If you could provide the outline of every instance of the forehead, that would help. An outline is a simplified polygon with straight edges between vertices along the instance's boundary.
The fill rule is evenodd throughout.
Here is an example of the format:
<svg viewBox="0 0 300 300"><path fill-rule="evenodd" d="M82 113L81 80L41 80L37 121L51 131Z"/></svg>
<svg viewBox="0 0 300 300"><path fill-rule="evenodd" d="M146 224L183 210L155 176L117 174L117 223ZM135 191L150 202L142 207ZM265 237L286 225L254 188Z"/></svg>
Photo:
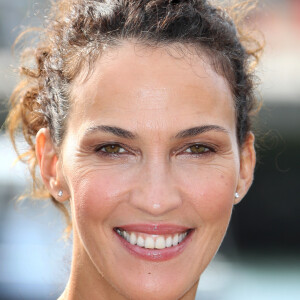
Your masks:
<svg viewBox="0 0 300 300"><path fill-rule="evenodd" d="M90 75L86 78L79 76L73 84L71 95L72 107L70 119L77 119L76 130L80 130L92 124L104 122L127 127L159 128L163 129L183 122L197 123L216 122L232 130L235 128L235 114L233 98L229 87L225 78L217 74L209 64L209 59L204 53L200 56L188 51L179 53L175 48L149 48L127 43L118 48L108 50L96 62Z"/></svg>

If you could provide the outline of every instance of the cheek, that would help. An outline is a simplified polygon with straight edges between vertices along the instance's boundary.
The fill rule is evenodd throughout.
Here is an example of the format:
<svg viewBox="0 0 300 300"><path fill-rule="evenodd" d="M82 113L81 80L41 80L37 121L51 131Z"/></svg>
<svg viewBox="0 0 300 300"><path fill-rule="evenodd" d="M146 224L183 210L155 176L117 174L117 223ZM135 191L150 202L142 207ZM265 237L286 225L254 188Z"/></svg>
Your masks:
<svg viewBox="0 0 300 300"><path fill-rule="evenodd" d="M171 176L175 181L174 187L181 195L182 200L184 204L189 206L189 211L192 207L202 222L210 222L218 223L218 221L223 222L225 218L229 219L233 203L233 197L237 181L237 173L234 167L222 166L209 166L201 167L191 166L180 166ZM134 169L126 168L122 168L101 169L103 170L95 169L85 170L76 174L71 172L72 197L76 214L77 221L82 220L94 220L105 219L112 215L117 206L124 204L134 188L139 183L139 177Z"/></svg>
<svg viewBox="0 0 300 300"><path fill-rule="evenodd" d="M229 172L225 169L221 170L218 168L209 168L197 172L197 176L187 177L181 181L181 188L186 197L194 208L203 223L214 223L223 222L230 217L234 201L233 197L237 181L237 172Z"/></svg>
<svg viewBox="0 0 300 300"><path fill-rule="evenodd" d="M74 201L74 206L76 213L76 217L77 221L82 220L93 220L106 219L119 203L120 199L126 192L126 188L129 185L125 183L125 178L119 174L114 174L114 172L113 172L95 170L87 172L81 176L80 180L74 180L72 183L72 197Z"/></svg>

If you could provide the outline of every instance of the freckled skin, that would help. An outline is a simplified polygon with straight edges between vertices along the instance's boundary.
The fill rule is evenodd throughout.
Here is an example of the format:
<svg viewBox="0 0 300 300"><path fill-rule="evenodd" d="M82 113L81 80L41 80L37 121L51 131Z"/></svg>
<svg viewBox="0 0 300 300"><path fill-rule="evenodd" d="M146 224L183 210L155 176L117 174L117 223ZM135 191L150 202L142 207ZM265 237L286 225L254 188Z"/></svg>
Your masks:
<svg viewBox="0 0 300 300"><path fill-rule="evenodd" d="M111 50L109 55L104 54L96 63L93 73L85 82L79 76L72 89L72 107L67 126L67 132L62 148L62 170L70 194L74 235L74 246L71 276L67 289L61 299L140 299L155 300L194 299L199 277L215 254L225 234L230 218L234 201L234 194L240 183L240 159L236 136L235 112L231 93L225 79L213 71L205 59L189 55L188 59L176 59L163 49L149 49L147 55L137 55L132 45L128 43L117 49ZM112 229L122 223L171 223L196 228L191 243L180 255L170 260L157 263L134 257L122 248ZM108 133L96 132L88 136L84 134L89 127L103 124L123 128L139 134L138 140L128 140ZM179 131L196 126L213 124L223 127L227 132L208 131L197 136L177 140L172 138ZM94 150L97 145L111 142L124 144L128 154L113 159L102 156ZM193 143L201 143L215 147L215 151L195 157L184 151Z"/></svg>

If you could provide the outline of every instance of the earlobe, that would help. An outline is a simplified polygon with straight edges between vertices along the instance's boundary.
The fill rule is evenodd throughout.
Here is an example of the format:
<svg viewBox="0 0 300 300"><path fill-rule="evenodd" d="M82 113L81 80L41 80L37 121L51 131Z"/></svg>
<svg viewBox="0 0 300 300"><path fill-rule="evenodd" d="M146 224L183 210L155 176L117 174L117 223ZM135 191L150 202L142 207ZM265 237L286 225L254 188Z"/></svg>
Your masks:
<svg viewBox="0 0 300 300"><path fill-rule="evenodd" d="M254 134L251 131L247 136L246 140L243 145L241 150L240 157L240 171L237 189L236 191L239 195L239 198L235 197L235 201L234 202L235 204L239 203L246 194L249 189L251 185L253 180L254 172L256 161L256 156L254 144L255 140Z"/></svg>
<svg viewBox="0 0 300 300"><path fill-rule="evenodd" d="M63 202L68 199L67 193L63 193L60 197L58 192L63 190L65 185L62 174L61 170L59 170L58 165L58 159L55 147L52 141L50 134L49 129L45 128L41 128L38 132L36 136L36 153L42 179L45 186L53 197L57 199L58 201Z"/></svg>

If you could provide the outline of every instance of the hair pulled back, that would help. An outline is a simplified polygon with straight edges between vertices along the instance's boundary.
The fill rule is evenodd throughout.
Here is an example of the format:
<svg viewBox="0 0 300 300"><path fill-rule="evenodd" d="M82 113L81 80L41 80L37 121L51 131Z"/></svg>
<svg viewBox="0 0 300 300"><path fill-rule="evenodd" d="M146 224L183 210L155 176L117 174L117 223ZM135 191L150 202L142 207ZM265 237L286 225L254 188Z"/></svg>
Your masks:
<svg viewBox="0 0 300 300"><path fill-rule="evenodd" d="M251 127L250 116L256 108L256 102L254 94L253 63L257 62L261 46L257 41L245 38L237 28L233 21L235 14L247 11L249 1L231 10L216 7L206 0L61 0L53 3L45 28L41 32L38 43L33 49L27 60L34 58L35 63L32 67L20 67L22 78L11 97L11 107L7 122L8 129L15 148L15 134L20 128L29 146L29 151L20 155L21 160L28 164L33 178L33 195L37 197L50 197L54 203L64 212L70 230L71 224L68 212L65 206L55 200L47 191L36 175L37 161L35 151L35 137L40 128L49 128L53 142L58 148L63 141L70 103L70 86L84 66L91 67L106 46L116 47L126 40L131 40L152 47L159 47L174 44L186 45L205 52L209 57L216 71L227 79L235 100L237 135L238 142L241 147Z"/></svg>

